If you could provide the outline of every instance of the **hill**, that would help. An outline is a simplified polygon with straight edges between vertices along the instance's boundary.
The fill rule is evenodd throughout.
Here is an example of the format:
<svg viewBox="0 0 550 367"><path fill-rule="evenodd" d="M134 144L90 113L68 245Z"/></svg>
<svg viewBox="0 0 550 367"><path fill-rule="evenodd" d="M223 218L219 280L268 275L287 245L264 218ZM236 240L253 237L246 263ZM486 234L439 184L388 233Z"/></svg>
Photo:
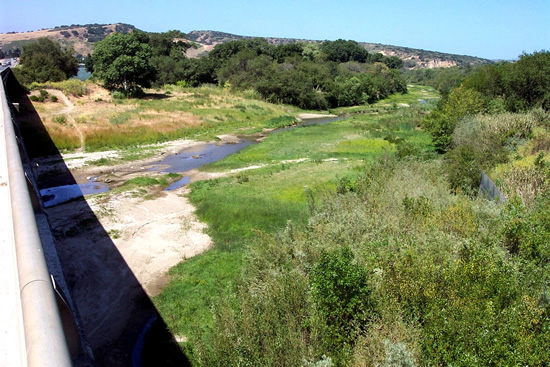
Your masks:
<svg viewBox="0 0 550 367"><path fill-rule="evenodd" d="M452 54L398 46L361 42L357 42L370 52L373 53L379 52L386 56L397 56L405 61L405 67L412 69L446 67L471 65L474 66L493 62L491 60L470 56ZM209 31L194 31L187 33L188 39L196 43L199 47L190 51L190 57L200 56L207 53L218 44L234 40L254 38L247 36L243 36L221 32L207 30ZM277 45L298 42L319 43L324 41L289 38L264 37L270 44Z"/></svg>
<svg viewBox="0 0 550 367"><path fill-rule="evenodd" d="M136 29L133 25L119 23L115 24L95 24L60 26L50 29L17 33L11 32L0 35L0 46L6 54L22 48L23 43L42 37L46 37L57 40L63 44L74 48L76 54L84 56L92 52L94 43L114 32L128 33ZM452 54L405 47L372 43L358 42L370 52L378 52L388 56L397 56L405 61L405 68L414 69L471 65L473 66L492 62L491 60L470 56ZM213 49L215 45L233 40L249 39L253 37L208 30L209 31L192 31L187 34L187 38L198 46L188 51L188 56L193 58L203 56ZM290 38L265 37L270 44L277 45L298 42L319 43L324 41Z"/></svg>
<svg viewBox="0 0 550 367"><path fill-rule="evenodd" d="M88 24L84 25L74 24L69 26L65 25L60 26L50 29L43 29L35 31L21 32L20 33L12 32L0 34L0 46L3 52L8 54L22 48L25 43L39 38L46 37L58 41L62 44L74 48L76 54L84 56L92 52L95 42L102 40L110 34L115 32L128 33L137 28L132 25L121 23L115 24Z"/></svg>

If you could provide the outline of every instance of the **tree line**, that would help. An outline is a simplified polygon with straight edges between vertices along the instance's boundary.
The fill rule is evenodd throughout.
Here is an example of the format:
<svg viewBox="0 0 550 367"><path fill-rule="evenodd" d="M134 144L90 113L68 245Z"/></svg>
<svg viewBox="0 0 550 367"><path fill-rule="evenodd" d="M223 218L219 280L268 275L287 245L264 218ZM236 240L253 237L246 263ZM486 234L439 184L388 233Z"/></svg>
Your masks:
<svg viewBox="0 0 550 367"><path fill-rule="evenodd" d="M186 57L186 51L193 46L181 32L147 33L137 30L129 34L115 33L96 43L94 52L85 59L86 68L108 89L119 91L128 96L138 96L144 88L177 83L192 87L208 84L214 84L237 90L253 90L268 102L283 103L311 109L325 109L373 102L394 93L407 93L406 84L399 71L404 62L396 56L387 57L379 53L370 54L355 41L336 40L319 43L294 43L275 46L260 38L231 41L216 46L207 56L195 59ZM74 70L65 68L63 58L70 54L71 49L63 49L50 40L41 40L24 46L22 61L24 82L54 80L75 75ZM43 63L35 51L39 47L41 54L50 56L51 62Z"/></svg>

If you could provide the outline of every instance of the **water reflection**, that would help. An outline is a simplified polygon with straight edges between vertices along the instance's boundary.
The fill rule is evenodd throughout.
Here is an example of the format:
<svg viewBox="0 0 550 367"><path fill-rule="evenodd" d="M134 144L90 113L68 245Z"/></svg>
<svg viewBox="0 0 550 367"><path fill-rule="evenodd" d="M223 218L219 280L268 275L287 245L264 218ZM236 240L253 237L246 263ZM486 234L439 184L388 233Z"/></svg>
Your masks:
<svg viewBox="0 0 550 367"><path fill-rule="evenodd" d="M45 207L51 207L80 197L86 195L101 193L109 191L109 187L106 183L100 182L95 182L96 178L92 177L87 183L66 185L48 188L39 190Z"/></svg>

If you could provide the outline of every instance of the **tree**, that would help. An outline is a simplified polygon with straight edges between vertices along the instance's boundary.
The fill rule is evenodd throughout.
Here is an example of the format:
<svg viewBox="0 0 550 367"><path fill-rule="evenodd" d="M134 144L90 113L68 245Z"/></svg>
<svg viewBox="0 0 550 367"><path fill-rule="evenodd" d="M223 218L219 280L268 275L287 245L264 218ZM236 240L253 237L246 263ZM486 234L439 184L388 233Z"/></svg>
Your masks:
<svg viewBox="0 0 550 367"><path fill-rule="evenodd" d="M422 123L424 128L432 135L434 143L437 149L442 152L446 151L451 145L451 138L458 121L468 115L474 115L485 111L486 107L486 101L483 95L475 90L461 86L452 90L447 100L429 115L425 117Z"/></svg>
<svg viewBox="0 0 550 367"><path fill-rule="evenodd" d="M91 54L88 54L85 59L84 62L85 68L89 73L93 73L94 68L93 67L93 60Z"/></svg>
<svg viewBox="0 0 550 367"><path fill-rule="evenodd" d="M94 52L92 56L94 72L94 76L103 80L104 86L110 90L120 90L129 95L141 92L141 87L149 87L154 79L156 72L150 61L152 54L151 48L141 36L135 32L126 35L119 33L113 34L96 44Z"/></svg>
<svg viewBox="0 0 550 367"><path fill-rule="evenodd" d="M400 69L403 65L403 60L396 56L388 56L390 57L385 57L382 62L384 62L389 68L394 69Z"/></svg>
<svg viewBox="0 0 550 367"><path fill-rule="evenodd" d="M357 42L351 40L347 41L340 39L335 41L326 41L320 46L321 51L329 61L340 62L357 61L363 63L367 60L368 54L367 50L359 45Z"/></svg>
<svg viewBox="0 0 550 367"><path fill-rule="evenodd" d="M60 44L47 38L41 38L23 46L23 52L21 56L22 74L26 81L46 82L47 81L59 81L64 80L76 75L78 71L78 63L76 59L73 55L73 48L63 49Z"/></svg>
<svg viewBox="0 0 550 367"><path fill-rule="evenodd" d="M148 39L148 43L151 48L153 56L150 61L157 72L155 80L153 84L156 86L161 86L167 84L172 84L185 79L186 69L189 63L184 53L192 46L188 41L183 41L186 35L178 31L169 31L164 33L151 33L147 34Z"/></svg>

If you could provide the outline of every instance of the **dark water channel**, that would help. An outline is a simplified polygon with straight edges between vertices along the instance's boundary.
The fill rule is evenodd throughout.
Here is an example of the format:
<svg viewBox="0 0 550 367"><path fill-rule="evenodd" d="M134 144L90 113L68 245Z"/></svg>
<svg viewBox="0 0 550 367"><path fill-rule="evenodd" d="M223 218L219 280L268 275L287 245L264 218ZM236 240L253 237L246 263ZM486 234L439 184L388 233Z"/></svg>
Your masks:
<svg viewBox="0 0 550 367"><path fill-rule="evenodd" d="M200 144L193 147L184 149L177 153L168 155L161 160L152 163L144 168L150 172L177 173L184 174L183 178L171 184L165 191L172 191L187 185L190 181L190 177L185 175L185 173L211 163L216 162L228 156L239 152L248 146L259 142L249 137L240 137L240 142L231 144ZM70 185L64 185L60 176L60 180L56 185L55 180L50 180L44 184L40 191L41 196L46 207L54 206L82 196L93 194L101 193L109 191L109 187L107 183L101 182L96 182L96 178L89 178L86 182ZM325 117L319 118L308 119L296 125L273 130L269 133L277 133L301 127L312 125L320 125L332 122L346 119L348 117Z"/></svg>

